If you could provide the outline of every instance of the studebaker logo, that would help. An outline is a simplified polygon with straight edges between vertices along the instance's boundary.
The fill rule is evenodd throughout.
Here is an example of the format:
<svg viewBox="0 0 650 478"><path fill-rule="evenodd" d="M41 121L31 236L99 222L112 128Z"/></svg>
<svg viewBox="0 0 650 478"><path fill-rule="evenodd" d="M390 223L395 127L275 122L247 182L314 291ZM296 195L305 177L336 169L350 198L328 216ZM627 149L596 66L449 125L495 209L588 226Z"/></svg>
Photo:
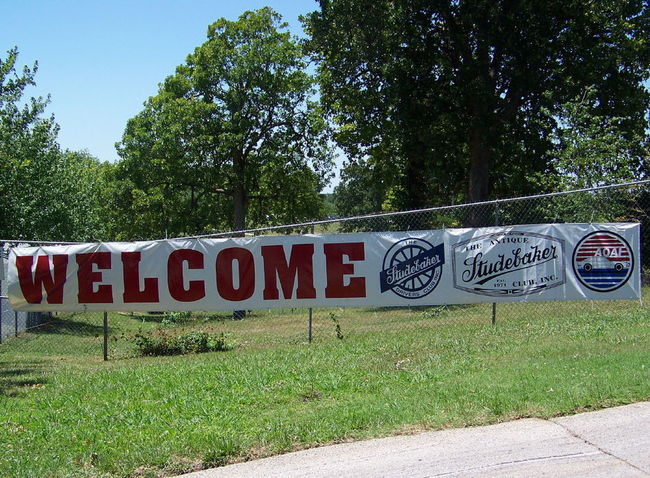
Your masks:
<svg viewBox="0 0 650 478"><path fill-rule="evenodd" d="M444 254L444 243L434 246L427 241L417 238L408 238L395 243L386 253L380 273L380 279L381 293L391 291L401 297L408 299L417 299L427 295L436 288L440 280L445 259Z"/></svg>
<svg viewBox="0 0 650 478"><path fill-rule="evenodd" d="M454 287L471 293L490 296L521 296L546 290L565 284L564 249L564 241L547 235L516 231L506 231L479 236L454 245L452 249L453 265Z"/></svg>

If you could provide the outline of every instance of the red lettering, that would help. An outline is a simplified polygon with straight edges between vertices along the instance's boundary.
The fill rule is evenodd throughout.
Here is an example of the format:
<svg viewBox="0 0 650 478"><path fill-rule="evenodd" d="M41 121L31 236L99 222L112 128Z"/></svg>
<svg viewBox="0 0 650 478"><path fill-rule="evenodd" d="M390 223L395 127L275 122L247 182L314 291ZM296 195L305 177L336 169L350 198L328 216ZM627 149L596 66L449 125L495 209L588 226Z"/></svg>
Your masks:
<svg viewBox="0 0 650 478"><path fill-rule="evenodd" d="M187 249L180 249L172 252L169 257L167 266L168 274L168 286L170 294L175 300L183 302L190 302L198 300L205 297L205 285L203 281L189 281L187 290L184 286L183 267L183 263L187 263L187 269L204 269L204 254L198 251Z"/></svg>
<svg viewBox="0 0 650 478"><path fill-rule="evenodd" d="M219 252L217 256L216 263L217 288L221 297L230 301L242 301L248 299L253 295L255 286L255 278L254 259L252 253L246 249L242 248L228 248ZM238 261L238 288L235 288L233 270L234 261Z"/></svg>
<svg viewBox="0 0 650 478"><path fill-rule="evenodd" d="M96 265L99 270L111 269L111 252L76 253L76 261L78 265L78 270L77 274L78 282L78 299L79 303L113 303L112 292L112 285L98 285L97 291L94 291L94 284L102 281L102 272L98 271L93 271L93 265Z"/></svg>
<svg viewBox="0 0 650 478"><path fill-rule="evenodd" d="M123 265L123 274L124 286L123 301L126 303L132 303L159 302L158 278L144 278L144 289L140 291L140 283L139 264L141 260L141 252L121 252L121 258Z"/></svg>
<svg viewBox="0 0 650 478"><path fill-rule="evenodd" d="M326 256L327 284L325 290L325 294L326 298L345 298L366 297L365 277L349 277L349 284L345 285L344 280L346 275L350 275L354 273L354 264L346 263L343 262L343 256L347 256L350 261L360 261L365 259L365 251L363 242L356 243L336 243L324 244L324 252Z"/></svg>
<svg viewBox="0 0 650 478"><path fill-rule="evenodd" d="M313 264L314 244L297 244L292 246L288 265L282 245L262 246L261 251L264 261L265 286L263 296L265 300L279 300L279 293L276 280L279 279L285 299L292 298L297 275L298 283L296 294L297 299L311 299L316 298L316 292L313 283Z"/></svg>
<svg viewBox="0 0 650 478"><path fill-rule="evenodd" d="M38 256L36 264L36 270L32 275L33 256L16 256L16 265L21 291L27 302L31 304L40 304L42 300L43 287L47 295L47 303L52 304L63 304L63 287L66 281L66 277L68 258L66 254L52 255L53 271L53 276L51 275L50 266L50 255Z"/></svg>

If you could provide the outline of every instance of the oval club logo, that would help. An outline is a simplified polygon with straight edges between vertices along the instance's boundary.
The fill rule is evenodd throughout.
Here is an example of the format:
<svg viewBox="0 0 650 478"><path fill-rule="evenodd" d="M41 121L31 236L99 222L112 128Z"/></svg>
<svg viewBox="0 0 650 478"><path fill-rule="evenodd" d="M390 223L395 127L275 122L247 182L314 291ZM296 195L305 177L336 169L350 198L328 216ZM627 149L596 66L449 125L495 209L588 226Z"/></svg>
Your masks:
<svg viewBox="0 0 650 478"><path fill-rule="evenodd" d="M400 297L411 299L416 299L425 296L435 289L439 282L444 261L444 244L435 246L424 240L417 238L408 238L395 243L387 252L384 258L382 271L380 273L380 284L382 293L391 290Z"/></svg>
<svg viewBox="0 0 650 478"><path fill-rule="evenodd" d="M631 248L625 239L614 233L606 231L596 231L585 236L575 247L573 255L573 268L576 276L584 286L592 290L600 292L607 292L617 289L626 283L632 273L634 260Z"/></svg>
<svg viewBox="0 0 650 478"><path fill-rule="evenodd" d="M504 296L523 296L560 286L565 283L565 274L564 241L551 236L523 231L506 231L482 235L454 245L452 251L452 263L455 288L475 294L497 297Z"/></svg>

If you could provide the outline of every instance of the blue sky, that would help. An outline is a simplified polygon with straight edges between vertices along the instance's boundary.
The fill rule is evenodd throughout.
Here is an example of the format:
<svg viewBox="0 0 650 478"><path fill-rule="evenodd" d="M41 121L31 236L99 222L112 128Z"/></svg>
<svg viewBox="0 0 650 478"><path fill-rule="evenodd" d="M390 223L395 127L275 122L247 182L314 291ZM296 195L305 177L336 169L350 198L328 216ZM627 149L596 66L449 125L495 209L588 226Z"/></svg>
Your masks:
<svg viewBox="0 0 650 478"><path fill-rule="evenodd" d="M8 49L17 46L20 52L19 65L32 65L37 59L39 68L36 78L37 87L27 90L27 96L51 95L50 113L54 113L60 128L59 141L63 148L88 151L101 160L118 160L114 145L120 139L127 121L141 110L144 100L156 93L158 84L185 60L186 56L206 39L207 26L218 18L236 19L245 11L270 6L280 13L296 35L303 31L297 17L318 8L315 0L194 0L190 1L156 0L48 0L5 0L1 2L0 55L4 58Z"/></svg>

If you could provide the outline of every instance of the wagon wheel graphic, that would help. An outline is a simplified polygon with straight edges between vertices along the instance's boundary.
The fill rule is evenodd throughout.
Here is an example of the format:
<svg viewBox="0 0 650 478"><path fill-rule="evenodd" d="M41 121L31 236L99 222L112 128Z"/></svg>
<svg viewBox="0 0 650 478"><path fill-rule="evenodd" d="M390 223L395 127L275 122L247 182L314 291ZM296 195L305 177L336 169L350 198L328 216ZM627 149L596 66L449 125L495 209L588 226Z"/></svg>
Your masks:
<svg viewBox="0 0 650 478"><path fill-rule="evenodd" d="M410 292L416 292L421 290L428 286L434 278L436 272L433 268L405 280L399 283L398 286L403 289ZM393 256L390 260L390 267L397 265L410 260L427 251L426 248L418 244L410 244L400 248Z"/></svg>

